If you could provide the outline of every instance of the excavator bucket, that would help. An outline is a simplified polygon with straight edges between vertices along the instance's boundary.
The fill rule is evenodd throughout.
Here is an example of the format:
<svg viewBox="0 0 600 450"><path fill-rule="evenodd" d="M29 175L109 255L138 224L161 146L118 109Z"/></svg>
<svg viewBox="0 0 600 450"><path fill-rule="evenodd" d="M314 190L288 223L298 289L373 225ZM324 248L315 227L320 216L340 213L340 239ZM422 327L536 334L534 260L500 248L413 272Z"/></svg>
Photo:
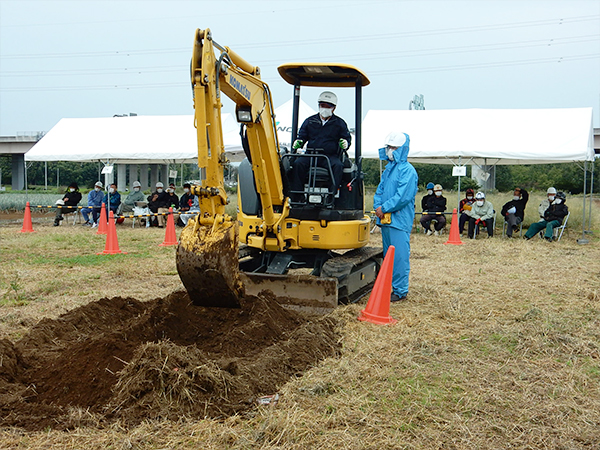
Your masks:
<svg viewBox="0 0 600 450"><path fill-rule="evenodd" d="M244 286L240 278L238 255L238 232L234 222L226 222L217 226L201 226L197 220L193 220L185 227L180 236L180 242L177 250L176 261L178 273L193 303L198 306L236 308L240 308L240 299L244 294Z"/></svg>

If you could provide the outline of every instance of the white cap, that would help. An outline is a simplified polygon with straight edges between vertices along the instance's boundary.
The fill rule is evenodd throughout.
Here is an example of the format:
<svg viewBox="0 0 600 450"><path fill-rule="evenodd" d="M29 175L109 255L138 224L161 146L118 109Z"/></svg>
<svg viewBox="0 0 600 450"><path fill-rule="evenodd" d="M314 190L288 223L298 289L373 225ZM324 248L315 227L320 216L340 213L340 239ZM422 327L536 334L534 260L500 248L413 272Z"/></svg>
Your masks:
<svg viewBox="0 0 600 450"><path fill-rule="evenodd" d="M435 185L433 190L436 191L442 191L443 189L442 185L438 184Z"/></svg>
<svg viewBox="0 0 600 450"><path fill-rule="evenodd" d="M401 132L392 132L386 137L385 144L394 147L402 147L405 143L407 139L405 134Z"/></svg>
<svg viewBox="0 0 600 450"><path fill-rule="evenodd" d="M133 183L133 187L141 187L141 183L138 181L134 181Z"/></svg>
<svg viewBox="0 0 600 450"><path fill-rule="evenodd" d="M547 194L556 194L557 192L557 190L553 187L551 187L547 189Z"/></svg>
<svg viewBox="0 0 600 450"><path fill-rule="evenodd" d="M102 188L103 188L103 183L99 181L95 183L95 186Z"/></svg>
<svg viewBox="0 0 600 450"><path fill-rule="evenodd" d="M318 102L324 102L329 103L335 106L337 105L337 97L333 92L327 91L325 91L320 94L318 98Z"/></svg>
<svg viewBox="0 0 600 450"><path fill-rule="evenodd" d="M157 189L159 187L163 188L161 187L164 187L163 183L161 182L157 182L156 185Z"/></svg>
<svg viewBox="0 0 600 450"><path fill-rule="evenodd" d="M477 192L476 197L475 195L475 199L479 200L484 199L485 199L485 194L482 192Z"/></svg>

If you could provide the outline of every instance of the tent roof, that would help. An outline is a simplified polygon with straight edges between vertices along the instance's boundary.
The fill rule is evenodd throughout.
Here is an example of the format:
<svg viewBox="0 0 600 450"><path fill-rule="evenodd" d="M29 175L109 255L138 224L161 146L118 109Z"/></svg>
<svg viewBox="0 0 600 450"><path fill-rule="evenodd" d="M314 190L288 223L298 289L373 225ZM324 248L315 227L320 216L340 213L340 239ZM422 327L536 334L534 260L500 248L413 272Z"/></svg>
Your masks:
<svg viewBox="0 0 600 450"><path fill-rule="evenodd" d="M179 115L177 116L144 116L97 118L62 118L25 156L25 161L78 161L82 162L107 161L114 163L197 163L197 141L193 115ZM230 114L223 114L222 119L225 147L228 157L233 160L236 155L243 154L238 124Z"/></svg>
<svg viewBox="0 0 600 450"><path fill-rule="evenodd" d="M574 108L569 109L494 110L490 109L446 110L407 110L401 111L369 110L363 122L363 157L368 158L378 158L378 148L383 146L386 136L393 130L405 132L410 136L409 162L445 164L460 164L467 164L490 165L498 164L505 165L561 163L594 159L593 141L592 108Z"/></svg>

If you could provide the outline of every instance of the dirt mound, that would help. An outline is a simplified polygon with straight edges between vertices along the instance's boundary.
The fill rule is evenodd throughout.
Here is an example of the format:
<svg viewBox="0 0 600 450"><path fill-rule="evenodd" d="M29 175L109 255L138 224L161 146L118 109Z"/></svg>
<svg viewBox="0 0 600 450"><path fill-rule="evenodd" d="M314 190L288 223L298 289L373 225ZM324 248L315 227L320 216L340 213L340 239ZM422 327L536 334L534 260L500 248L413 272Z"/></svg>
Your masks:
<svg viewBox="0 0 600 450"><path fill-rule="evenodd" d="M0 425L37 430L47 428L64 429L83 424L84 418L94 417L94 423L117 420L135 424L146 418L222 417L246 410L254 406L258 397L273 393L292 376L300 374L323 358L336 354L339 348L334 321L328 317L314 320L284 309L271 299L263 297L248 297L243 300L241 309L206 308L193 306L185 292L176 292L165 298L144 302L129 298L105 298L72 311L55 320L43 320L33 327L28 335L18 342L0 341Z"/></svg>

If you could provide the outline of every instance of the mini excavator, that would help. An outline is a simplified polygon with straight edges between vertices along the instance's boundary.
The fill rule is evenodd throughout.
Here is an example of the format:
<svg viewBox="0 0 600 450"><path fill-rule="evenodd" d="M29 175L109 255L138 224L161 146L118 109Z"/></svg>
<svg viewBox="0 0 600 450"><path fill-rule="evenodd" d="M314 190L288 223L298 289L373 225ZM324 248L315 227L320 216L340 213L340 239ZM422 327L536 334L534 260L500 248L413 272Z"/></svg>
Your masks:
<svg viewBox="0 0 600 450"><path fill-rule="evenodd" d="M318 158L325 158L318 149L308 149L303 153L279 147L273 103L269 86L260 79L260 68L251 65L230 49L215 42L209 29L197 29L195 38L191 69L201 186L192 186L191 192L198 196L201 213L182 230L176 258L178 273L193 303L198 306L237 308L244 295L256 295L262 291L270 291L275 300L290 308L318 314L328 313L340 303L354 302L371 289L382 261L382 248L368 246L371 218L365 214L361 148L361 118L362 88L370 83L367 76L357 68L346 64L303 63L285 64L278 67L280 76L293 87L292 142L297 134L301 86L353 88L355 92L355 120L354 159L341 149L340 159L344 162L342 187L332 186L333 175L330 165L313 163ZM246 159L240 164L238 174L238 213L235 219L224 212L228 200L224 185L224 166L229 163L225 155L221 122L222 93L234 102ZM303 191L290 192L288 179L297 158L312 158Z"/></svg>

